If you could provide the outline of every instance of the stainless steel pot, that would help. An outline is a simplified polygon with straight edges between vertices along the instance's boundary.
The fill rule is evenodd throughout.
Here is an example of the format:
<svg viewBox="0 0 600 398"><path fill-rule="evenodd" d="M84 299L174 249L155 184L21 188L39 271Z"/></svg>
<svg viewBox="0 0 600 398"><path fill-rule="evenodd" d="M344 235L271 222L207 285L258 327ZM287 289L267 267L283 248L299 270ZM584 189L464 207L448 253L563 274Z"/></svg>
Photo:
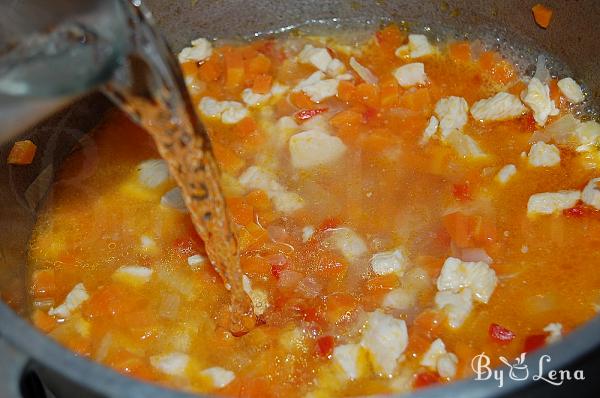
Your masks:
<svg viewBox="0 0 600 398"><path fill-rule="evenodd" d="M194 37L227 37L246 36L312 21L337 19L365 23L386 19L417 22L414 26L428 26L434 34L445 27L470 37L498 37L531 49L530 53L546 52L554 56L556 60L570 67L570 75L587 84L596 103L600 103L600 65L596 60L600 50L600 43L596 30L600 23L600 2L593 0L566 1L560 0L544 1L556 11L549 30L539 29L533 22L530 9L535 2L530 0L472 1L468 0L444 1L297 0L263 1L233 0L188 0L184 1L148 0L147 4L154 14L158 24L174 49L180 49ZM107 101L98 95L91 95L21 136L33 137L38 146L38 154L32 166L17 168L5 165L10 144L0 147L0 291L10 307L0 302L0 398L71 397L135 398L184 397L188 395L128 379L100 365L75 356L37 331L21 318L27 301L25 265L28 241L40 203L44 201L55 171L64 159L110 107ZM540 356L546 352L553 360L546 368L563 368L600 347L600 319L596 318L569 335L560 343L528 356L527 363L531 369L537 369ZM526 396L531 389L529 383L507 380L503 388L497 388L497 380L483 381L468 380L416 393L421 397L483 397L500 396L519 391L518 396ZM597 375L587 374L588 380Z"/></svg>

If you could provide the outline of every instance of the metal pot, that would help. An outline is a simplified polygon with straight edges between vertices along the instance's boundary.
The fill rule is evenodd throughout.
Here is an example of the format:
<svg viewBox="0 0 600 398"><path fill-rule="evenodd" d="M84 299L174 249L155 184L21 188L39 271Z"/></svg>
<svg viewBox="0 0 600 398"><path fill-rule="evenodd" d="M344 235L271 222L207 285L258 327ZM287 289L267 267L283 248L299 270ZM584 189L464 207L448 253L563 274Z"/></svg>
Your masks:
<svg viewBox="0 0 600 398"><path fill-rule="evenodd" d="M586 83L593 95L594 102L600 103L600 70L595 57L600 53L600 43L595 34L600 21L600 2L593 0L566 2L560 0L546 1L556 12L549 30L539 29L533 22L530 9L534 2L518 0L476 1L467 0L445 1L407 1L281 0L276 2L235 0L173 2L162 0L148 0L147 4L172 47L177 50L196 37L228 37L247 36L257 32L266 32L310 21L338 19L342 22L349 20L363 24L384 18L399 21L416 21L415 26L428 26L433 33L444 33L443 26L469 37L499 37L499 43L517 43L518 47L530 49L529 54L540 52L550 53L558 61L570 67L569 74ZM105 99L96 94L86 98L21 136L32 137L38 145L38 156L30 167L16 168L5 165L10 144L0 147L0 293L10 306L0 303L0 398L67 397L139 398L185 397L189 395L143 383L124 377L100 365L74 355L37 331L20 317L26 307L26 263L27 244L40 204L44 201L55 172L63 160L110 107ZM540 357L548 353L553 360L544 369L563 368L591 354L600 344L600 319L596 318L564 338L562 342L527 356L526 365L537 370ZM413 396L428 397L456 396L461 397L487 397L518 393L527 397L536 388L530 383L507 379L501 389L493 378L486 381L467 380L420 392ZM545 397L558 390L545 391Z"/></svg>

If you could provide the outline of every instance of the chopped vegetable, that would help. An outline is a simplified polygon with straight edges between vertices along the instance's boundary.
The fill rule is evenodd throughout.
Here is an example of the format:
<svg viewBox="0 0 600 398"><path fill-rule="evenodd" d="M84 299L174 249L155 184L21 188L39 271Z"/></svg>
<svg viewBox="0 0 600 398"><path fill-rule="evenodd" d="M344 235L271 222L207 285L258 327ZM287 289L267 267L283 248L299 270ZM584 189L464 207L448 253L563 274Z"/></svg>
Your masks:
<svg viewBox="0 0 600 398"><path fill-rule="evenodd" d="M36 151L37 147L32 141L28 140L24 140L15 142L8 156L7 163L15 165L27 165L31 164L35 156Z"/></svg>
<svg viewBox="0 0 600 398"><path fill-rule="evenodd" d="M515 333L510 330L499 325L494 323L491 323L489 329L489 334L491 338L500 343L507 343L511 341L516 337Z"/></svg>
<svg viewBox="0 0 600 398"><path fill-rule="evenodd" d="M553 10L541 4L535 4L532 8L533 15L536 23L541 27L545 29L549 26L553 14Z"/></svg>

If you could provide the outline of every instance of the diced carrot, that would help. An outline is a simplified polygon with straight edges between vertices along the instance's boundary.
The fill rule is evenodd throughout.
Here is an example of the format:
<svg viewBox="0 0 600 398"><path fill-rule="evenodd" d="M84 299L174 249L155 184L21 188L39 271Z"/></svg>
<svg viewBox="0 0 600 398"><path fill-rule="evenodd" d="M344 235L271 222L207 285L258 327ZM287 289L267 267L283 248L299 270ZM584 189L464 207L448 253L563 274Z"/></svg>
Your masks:
<svg viewBox="0 0 600 398"><path fill-rule="evenodd" d="M32 315L32 320L35 326L39 329L46 333L48 333L54 329L57 325L56 320L45 312L37 308Z"/></svg>
<svg viewBox="0 0 600 398"><path fill-rule="evenodd" d="M244 64L242 55L240 51L233 50L226 53L225 52L226 75L226 80L225 84L226 88L231 89L236 88L240 86L244 80L245 75Z"/></svg>
<svg viewBox="0 0 600 398"><path fill-rule="evenodd" d="M185 76L195 76L198 71L198 64L195 62L186 62L180 65L182 72Z"/></svg>
<svg viewBox="0 0 600 398"><path fill-rule="evenodd" d="M390 80L381 84L381 89L380 93L381 105L383 107L393 107L399 105L399 94L400 96L399 86L397 82L393 80Z"/></svg>
<svg viewBox="0 0 600 398"><path fill-rule="evenodd" d="M468 62L472 59L470 42L461 41L450 44L448 49L450 58L454 61L459 62Z"/></svg>
<svg viewBox="0 0 600 398"><path fill-rule="evenodd" d="M431 146L428 150L428 161L427 165L429 173L440 176L446 175L447 171L448 164L450 160L452 153L448 147L444 146Z"/></svg>
<svg viewBox="0 0 600 398"><path fill-rule="evenodd" d="M267 259L261 257L255 256L240 256L240 263L242 270L246 273L265 275L271 275L271 265Z"/></svg>
<svg viewBox="0 0 600 398"><path fill-rule="evenodd" d="M215 142L213 145L213 152L217 161L219 165L222 170L232 174L237 174L245 165L245 160L236 155L234 151L229 148L225 146Z"/></svg>
<svg viewBox="0 0 600 398"><path fill-rule="evenodd" d="M41 269L33 272L32 276L31 289L31 293L36 299L51 298L55 294L56 290L56 286L55 271L52 269Z"/></svg>
<svg viewBox="0 0 600 398"><path fill-rule="evenodd" d="M251 60L255 58L259 54L256 48L252 45L247 45L245 46L239 47L239 50L244 60Z"/></svg>
<svg viewBox="0 0 600 398"><path fill-rule="evenodd" d="M391 24L376 32L376 36L377 42L383 51L388 54L393 54L397 48L404 42L406 38L406 34L400 30L396 24Z"/></svg>
<svg viewBox="0 0 600 398"><path fill-rule="evenodd" d="M300 92L292 92L289 97L291 103L298 108L303 109L310 109L319 108L318 104L314 102L303 92L299 91Z"/></svg>
<svg viewBox="0 0 600 398"><path fill-rule="evenodd" d="M380 98L379 87L375 85L366 83L361 83L356 87L356 91L354 94L354 101L372 108L378 108L380 105Z"/></svg>
<svg viewBox="0 0 600 398"><path fill-rule="evenodd" d="M238 234L238 239L241 253L252 248L258 247L268 240L268 234L266 230L260 226L255 223L249 223L245 228L241 228Z"/></svg>
<svg viewBox="0 0 600 398"><path fill-rule="evenodd" d="M484 220L481 216L466 215L460 212L455 212L443 216L443 224L456 245L461 248L472 247L475 245L483 245L492 242L496 239L496 228L494 223L488 220Z"/></svg>
<svg viewBox="0 0 600 398"><path fill-rule="evenodd" d="M358 127L363 122L363 118L362 114L355 111L356 110L348 109L350 110L345 110L338 113L331 118L329 122L334 128L339 129L346 127Z"/></svg>
<svg viewBox="0 0 600 398"><path fill-rule="evenodd" d="M521 92L527 88L527 84L520 80L514 83L507 91L512 94L518 96L520 96Z"/></svg>
<svg viewBox="0 0 600 398"><path fill-rule="evenodd" d="M89 356L90 354L91 343L90 339L82 336L76 335L70 336L70 338L63 342L67 348L82 356Z"/></svg>
<svg viewBox="0 0 600 398"><path fill-rule="evenodd" d="M245 197L246 202L252 206L252 207L258 211L271 211L271 202L268 196L264 191L260 190L255 190L248 193Z"/></svg>
<svg viewBox="0 0 600 398"><path fill-rule="evenodd" d="M37 147L32 141L28 140L23 140L15 142L8 156L7 163L15 165L27 165L31 164L35 156L36 151Z"/></svg>
<svg viewBox="0 0 600 398"><path fill-rule="evenodd" d="M560 100L561 96L559 86L558 88L558 83L557 79L550 79L550 81L548 82L550 94L550 98L554 101L557 106L560 105Z"/></svg>
<svg viewBox="0 0 600 398"><path fill-rule="evenodd" d="M391 290L400 286L398 275L392 273L384 275L377 276L368 280L366 283L366 287L368 291L380 291Z"/></svg>
<svg viewBox="0 0 600 398"><path fill-rule="evenodd" d="M99 288L91 295L90 299L85 302L82 307L82 313L87 317L92 318L110 316L118 316L130 313L145 305L145 299L139 294L119 284L110 284Z"/></svg>
<svg viewBox="0 0 600 398"><path fill-rule="evenodd" d="M261 94L265 94L269 92L271 88L273 77L270 75L262 73L257 75L254 79L253 86L252 90L256 93Z"/></svg>
<svg viewBox="0 0 600 398"><path fill-rule="evenodd" d="M317 350L317 354L322 357L328 358L332 355L334 346L334 337L329 335L325 335L327 336L322 336L317 339L316 344Z"/></svg>
<svg viewBox="0 0 600 398"><path fill-rule="evenodd" d="M240 121L234 126L234 130L236 134L240 137L247 137L257 130L257 125L255 120L250 115Z"/></svg>
<svg viewBox="0 0 600 398"><path fill-rule="evenodd" d="M486 72L491 72L492 69L496 61L497 57L497 53L493 51L485 51L480 55L479 60L479 65L482 70Z"/></svg>
<svg viewBox="0 0 600 398"><path fill-rule="evenodd" d="M322 113L327 112L328 108L318 108L314 109L309 109L301 110L295 113L294 117L298 123L302 123L307 120L313 117Z"/></svg>
<svg viewBox="0 0 600 398"><path fill-rule="evenodd" d="M202 80L206 82L216 81L222 76L223 72L223 61L219 55L215 54L206 60L198 69L198 77Z"/></svg>
<svg viewBox="0 0 600 398"><path fill-rule="evenodd" d="M499 84L506 84L515 78L516 74L514 66L507 61L502 59L495 51L486 51L479 57L479 65L483 72L484 72L488 75L492 82Z"/></svg>
<svg viewBox="0 0 600 398"><path fill-rule="evenodd" d="M231 217L237 224L245 226L253 222L254 220L254 211L251 205L250 205L242 198L238 197L226 198L227 209Z"/></svg>
<svg viewBox="0 0 600 398"><path fill-rule="evenodd" d="M443 218L443 224L455 244L459 247L468 247L472 245L472 238L473 218L460 212L456 212L445 215Z"/></svg>
<svg viewBox="0 0 600 398"><path fill-rule="evenodd" d="M248 71L251 76L253 75L266 74L270 71L271 65L271 60L265 55L260 53L255 57L248 62L247 67Z"/></svg>
<svg viewBox="0 0 600 398"><path fill-rule="evenodd" d="M399 106L419 113L430 113L432 107L430 95L428 88L419 88L413 91L407 91L400 95L399 100Z"/></svg>
<svg viewBox="0 0 600 398"><path fill-rule="evenodd" d="M381 156L382 151L394 145L396 141L394 136L389 128L375 128L361 141L363 153L372 155L377 156Z"/></svg>
<svg viewBox="0 0 600 398"><path fill-rule="evenodd" d="M324 313L325 321L332 325L336 324L341 321L346 317L347 317L357 308L358 304L357 300L351 295L344 293L335 293L326 297L325 302L325 309Z"/></svg>
<svg viewBox="0 0 600 398"><path fill-rule="evenodd" d="M352 100L356 91L356 88L352 82L343 80L339 82L338 87L338 91L337 96L341 101L348 102Z"/></svg>
<svg viewBox="0 0 600 398"><path fill-rule="evenodd" d="M551 21L553 13L553 10L541 4L537 4L532 7L532 10L535 22L541 27L545 29L548 27Z"/></svg>

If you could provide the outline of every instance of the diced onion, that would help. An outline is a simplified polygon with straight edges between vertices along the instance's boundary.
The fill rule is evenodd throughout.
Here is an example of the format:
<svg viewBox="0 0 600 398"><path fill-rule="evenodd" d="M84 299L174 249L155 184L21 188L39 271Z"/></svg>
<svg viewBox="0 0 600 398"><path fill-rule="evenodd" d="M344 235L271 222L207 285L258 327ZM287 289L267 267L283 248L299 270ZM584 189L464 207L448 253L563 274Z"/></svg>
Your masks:
<svg viewBox="0 0 600 398"><path fill-rule="evenodd" d="M378 84L378 78L368 69L362 65L353 57L351 57L349 63L350 65L363 81L370 84Z"/></svg>
<svg viewBox="0 0 600 398"><path fill-rule="evenodd" d="M279 275L278 287L285 289L290 289L297 285L301 278L302 278L302 274L295 271L289 270L283 270Z"/></svg>
<svg viewBox="0 0 600 398"><path fill-rule="evenodd" d="M172 320L176 318L179 312L180 302L180 298L178 295L170 294L164 297L161 302L159 309L159 315L163 318Z"/></svg>
<svg viewBox="0 0 600 398"><path fill-rule="evenodd" d="M484 262L490 265L493 261L492 259L483 248L462 248L460 257L462 261L469 262Z"/></svg>
<svg viewBox="0 0 600 398"><path fill-rule="evenodd" d="M306 277L298 283L297 290L301 295L307 298L314 298L320 293L322 289L322 285L313 277Z"/></svg>
<svg viewBox="0 0 600 398"><path fill-rule="evenodd" d="M579 125L579 122L573 115L569 114L561 118L550 124L540 131L536 131L532 136L530 140L533 143L541 141L546 142L554 142L558 144L568 144L571 137Z"/></svg>
<svg viewBox="0 0 600 398"><path fill-rule="evenodd" d="M535 78L539 79L542 83L547 84L550 79L550 75L549 71L546 66L546 59L543 55L539 55L537 61L536 66L536 70L534 75L534 79Z"/></svg>
<svg viewBox="0 0 600 398"><path fill-rule="evenodd" d="M183 198L181 188L175 187L163 195L160 202L163 206L167 207L184 212L188 211Z"/></svg>

